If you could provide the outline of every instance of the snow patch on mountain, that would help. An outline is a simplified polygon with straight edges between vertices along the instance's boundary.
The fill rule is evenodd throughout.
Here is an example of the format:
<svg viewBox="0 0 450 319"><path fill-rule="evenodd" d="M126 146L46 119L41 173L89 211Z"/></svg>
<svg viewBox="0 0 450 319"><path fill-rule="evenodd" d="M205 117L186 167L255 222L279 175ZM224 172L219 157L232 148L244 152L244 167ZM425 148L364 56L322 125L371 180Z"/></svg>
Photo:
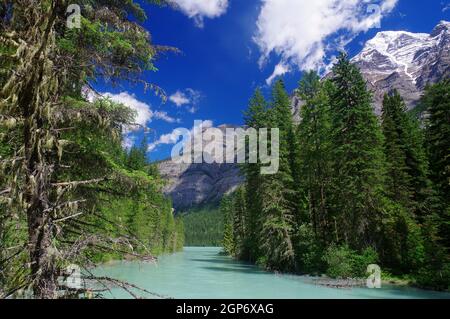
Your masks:
<svg viewBox="0 0 450 319"><path fill-rule="evenodd" d="M404 31L381 31L372 39L367 41L362 51L351 60L359 66L369 85L375 93L375 107L378 114L380 110L382 96L389 90L395 88L402 92L409 107L414 107L426 84L435 82L449 75L450 47L450 22L441 21L430 34L426 33L415 33Z"/></svg>

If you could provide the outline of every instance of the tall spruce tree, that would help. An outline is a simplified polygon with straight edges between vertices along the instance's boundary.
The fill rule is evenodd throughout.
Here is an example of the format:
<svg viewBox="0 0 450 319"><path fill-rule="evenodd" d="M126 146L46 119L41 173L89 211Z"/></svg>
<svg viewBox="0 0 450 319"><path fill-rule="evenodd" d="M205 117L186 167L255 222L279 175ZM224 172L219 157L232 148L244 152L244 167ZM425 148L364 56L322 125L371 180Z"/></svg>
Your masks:
<svg viewBox="0 0 450 319"><path fill-rule="evenodd" d="M234 229L233 231L234 223L233 224L234 216L234 212L232 204L232 195L227 195L222 198L220 205L220 211L223 216L224 220L224 229L223 240L222 244L225 252L231 256L235 256L236 250L236 244L234 236Z"/></svg>
<svg viewBox="0 0 450 319"><path fill-rule="evenodd" d="M348 244L353 248L360 249L376 243L380 228L382 217L382 198L384 183L384 160L382 144L383 140L380 126L372 108L372 96L368 89L359 69L349 61L346 54L341 54L332 71L333 75L332 80L334 87L331 98L333 123L332 127L333 131L334 183L333 191L334 195L333 208L337 215L335 225L338 239Z"/></svg>
<svg viewBox="0 0 450 319"><path fill-rule="evenodd" d="M430 183L427 176L428 166L421 131L418 122L407 113L406 106L402 98L396 90L385 96L383 101L382 122L382 127L384 138L384 149L387 165L386 192L391 199L399 203L409 210L414 218L419 222L423 222L424 217L429 209L429 196L431 196Z"/></svg>
<svg viewBox="0 0 450 319"><path fill-rule="evenodd" d="M287 270L295 269L294 246L293 248L294 216L297 203L295 203L296 193L294 189L294 182L292 171L295 167L295 161L293 149L295 145L295 139L290 100L281 80L276 82L273 88L272 99L273 105L269 112L270 128L278 128L280 132L279 163L279 169L278 173L264 177L261 184L261 210L262 226L260 238L262 252L265 258L264 262L267 267L272 269Z"/></svg>
<svg viewBox="0 0 450 319"><path fill-rule="evenodd" d="M262 225L260 216L261 212L261 194L260 190L261 182L264 177L260 175L261 165L258 158L258 163L247 163L241 167L246 177L246 197L248 221L248 260L253 262L257 260L260 254L260 242L259 237ZM254 94L249 103L248 110L244 112L245 126L258 130L258 144L259 142L259 129L267 127L267 103L260 89L256 89Z"/></svg>
<svg viewBox="0 0 450 319"><path fill-rule="evenodd" d="M235 255L238 259L247 260L249 252L249 247L248 240L249 242L248 229L248 209L247 211L245 188L240 186L235 192L232 197L233 223L233 236L235 244Z"/></svg>
<svg viewBox="0 0 450 319"><path fill-rule="evenodd" d="M301 122L298 128L298 136L300 146L301 180L297 186L304 199L307 211L302 214L302 220L298 223L311 223L316 239L323 243L334 241L332 222L329 209L329 199L332 173L331 170L331 127L329 94L327 87L331 84L327 81L321 82L319 76L314 72L309 72L304 75L300 83L297 93L305 103L302 107L301 112Z"/></svg>
<svg viewBox="0 0 450 319"><path fill-rule="evenodd" d="M430 177L436 189L439 199L438 215L440 219L439 232L442 241L449 250L450 246L450 137L450 80L446 79L440 83L427 87L422 102L426 107L428 115L426 131L426 143L428 147L428 151L430 167Z"/></svg>

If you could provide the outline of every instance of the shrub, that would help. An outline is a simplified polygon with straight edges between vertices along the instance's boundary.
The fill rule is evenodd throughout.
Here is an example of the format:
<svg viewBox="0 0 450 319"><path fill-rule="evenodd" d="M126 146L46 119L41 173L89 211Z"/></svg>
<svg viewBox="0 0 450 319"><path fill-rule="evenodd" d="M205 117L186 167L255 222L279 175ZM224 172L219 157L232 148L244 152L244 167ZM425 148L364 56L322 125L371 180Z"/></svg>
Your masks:
<svg viewBox="0 0 450 319"><path fill-rule="evenodd" d="M367 265L378 263L378 255L374 248L368 247L359 254L351 249L346 245L338 246L332 245L327 250L323 258L327 265L327 275L333 278L362 278L366 277Z"/></svg>
<svg viewBox="0 0 450 319"><path fill-rule="evenodd" d="M379 260L378 254L374 248L372 247L368 247L360 254L353 253L352 260L353 258L353 272L354 276L359 277L366 277L366 274L368 265L373 264L377 264Z"/></svg>
<svg viewBox="0 0 450 319"><path fill-rule="evenodd" d="M339 246L331 245L327 250L323 258L327 265L327 275L333 278L351 278L353 275L353 262L352 260L353 252L347 245Z"/></svg>
<svg viewBox="0 0 450 319"><path fill-rule="evenodd" d="M383 246L383 256L382 260L385 265L391 269L393 273L398 274L403 273L413 273L417 271L423 263L424 257L424 243L420 228L410 215L402 206L391 204L388 213L383 222L384 243Z"/></svg>
<svg viewBox="0 0 450 319"><path fill-rule="evenodd" d="M316 239L313 231L311 225L302 224L299 228L297 233L296 248L296 260L299 271L303 273L314 274L318 274L323 273L326 269L323 258L323 246Z"/></svg>
<svg viewBox="0 0 450 319"><path fill-rule="evenodd" d="M440 269L437 269L433 267L428 266L421 269L416 276L416 285L422 288L438 290L445 291L450 291L450 263L444 263Z"/></svg>

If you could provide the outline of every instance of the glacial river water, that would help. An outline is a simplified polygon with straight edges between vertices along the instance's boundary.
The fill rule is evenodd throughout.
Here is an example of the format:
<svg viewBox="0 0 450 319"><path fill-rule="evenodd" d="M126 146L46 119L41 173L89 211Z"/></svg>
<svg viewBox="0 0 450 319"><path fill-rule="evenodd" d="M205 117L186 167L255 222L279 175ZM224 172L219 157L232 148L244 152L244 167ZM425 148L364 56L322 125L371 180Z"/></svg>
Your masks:
<svg viewBox="0 0 450 319"><path fill-rule="evenodd" d="M252 265L235 261L228 257L220 255L221 248L197 248L187 247L180 253L160 257L157 264L137 262L117 262L101 266L94 271L98 275L107 275L111 277L124 280L155 293L169 297L187 299L215 298L250 299L256 298L267 299L286 298L290 299L333 298L343 299L354 298L362 299L369 298L450 298L450 294L422 290L410 288L385 285L380 289L357 288L349 289L336 289L313 285L310 278L302 276L276 274L264 271ZM120 289L114 289L104 296L108 298L130 298L126 292Z"/></svg>

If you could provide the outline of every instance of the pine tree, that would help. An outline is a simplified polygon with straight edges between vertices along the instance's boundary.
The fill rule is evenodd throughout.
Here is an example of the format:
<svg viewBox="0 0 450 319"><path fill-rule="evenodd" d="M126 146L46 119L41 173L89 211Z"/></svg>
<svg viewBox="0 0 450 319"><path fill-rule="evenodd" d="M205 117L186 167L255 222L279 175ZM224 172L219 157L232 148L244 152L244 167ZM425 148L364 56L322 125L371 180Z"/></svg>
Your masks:
<svg viewBox="0 0 450 319"><path fill-rule="evenodd" d="M305 74L300 83L297 93L305 103L302 107L301 112L301 122L298 129L298 135L301 147L300 151L301 173L302 179L297 186L305 199L306 210L303 214L299 224L306 224L311 223L316 239L326 242L330 242L334 240L333 231L333 222L330 217L328 198L330 194L331 170L331 129L329 93L327 87L331 84L327 81L322 83L316 72L310 72Z"/></svg>
<svg viewBox="0 0 450 319"><path fill-rule="evenodd" d="M274 86L272 95L273 101L273 106L269 113L268 117L271 120L270 127L275 128L279 128L280 132L279 166L279 170L277 174L265 176L261 183L261 209L262 227L260 236L263 255L265 260L262 262L270 269L291 270L295 268L294 247L293 248L294 217L297 207L292 170L296 169L295 164L296 158L293 150L296 144L291 110L289 97L285 90L284 85L282 81L278 81Z"/></svg>
<svg viewBox="0 0 450 319"><path fill-rule="evenodd" d="M248 260L249 251L248 220L245 189L244 187L239 187L233 194L232 198L233 224L233 237L235 241L235 256L239 259L244 260Z"/></svg>
<svg viewBox="0 0 450 319"><path fill-rule="evenodd" d="M372 97L358 68L350 62L345 54L341 54L337 63L333 68L333 76L332 81L335 87L331 95L332 113L333 120L332 127L333 132L334 188L333 209L337 215L336 220L337 237L355 249L360 249L376 243L382 216L382 200L384 177L384 162L382 145L383 141L380 127L371 105Z"/></svg>
<svg viewBox="0 0 450 319"><path fill-rule="evenodd" d="M222 245L226 253L231 256L235 256L236 250L236 245L234 236L233 223L233 217L234 213L232 205L232 200L230 196L225 196L222 200L220 206L220 210L223 216L224 220L224 229L223 240Z"/></svg>
<svg viewBox="0 0 450 319"><path fill-rule="evenodd" d="M260 255L259 243L260 243L259 237L262 225L260 216L261 212L261 194L260 190L261 182L264 177L260 175L261 163L247 163L241 167L246 177L246 195L248 227L248 260L252 262L256 261ZM257 89L249 103L248 110L244 114L245 126L258 130L258 144L259 142L259 129L267 127L267 103L260 89Z"/></svg>
<svg viewBox="0 0 450 319"><path fill-rule="evenodd" d="M127 165L130 169L135 170L143 170L147 164L147 160L146 155L147 154L148 142L146 137L144 133L144 136L139 146L133 145L131 148L127 157Z"/></svg>
<svg viewBox="0 0 450 319"><path fill-rule="evenodd" d="M439 234L446 247L450 249L450 137L450 80L446 79L440 83L427 87L422 102L425 106L429 115L427 120L426 137L426 143L428 147L428 151L430 167L430 176L439 197L438 214L440 219L439 224Z"/></svg>
<svg viewBox="0 0 450 319"><path fill-rule="evenodd" d="M385 95L383 103L382 123L382 127L384 138L384 149L387 166L386 191L389 197L394 201L401 204L411 212L413 217L419 222L423 222L424 215L429 211L429 196L431 195L430 186L430 182L427 177L428 166L425 153L422 136L418 123L407 113L405 102L395 89L391 94Z"/></svg>
<svg viewBox="0 0 450 319"><path fill-rule="evenodd" d="M294 194L290 195L293 206L296 210L297 203L295 203L294 184L299 182L300 178L299 165L298 159L299 149L298 141L295 133L295 129L293 121L292 108L291 101L282 80L278 80L274 85L272 94L273 102L272 114L275 127L278 127L280 131L280 160L283 162L281 171L287 188Z"/></svg>

